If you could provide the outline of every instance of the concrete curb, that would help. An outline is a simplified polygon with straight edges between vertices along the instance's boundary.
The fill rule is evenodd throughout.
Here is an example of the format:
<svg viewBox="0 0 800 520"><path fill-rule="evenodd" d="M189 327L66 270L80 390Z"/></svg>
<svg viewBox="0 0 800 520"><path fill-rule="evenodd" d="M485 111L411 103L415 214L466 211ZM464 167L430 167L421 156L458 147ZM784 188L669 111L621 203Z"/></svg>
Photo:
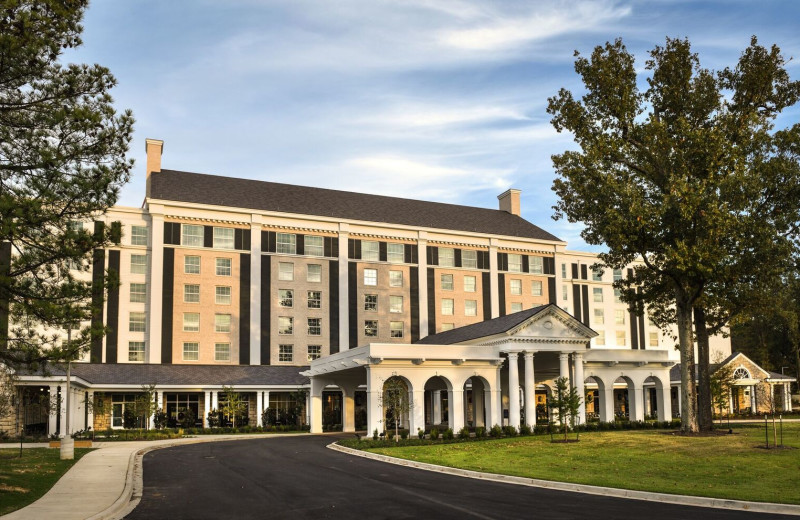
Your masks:
<svg viewBox="0 0 800 520"><path fill-rule="evenodd" d="M345 447L332 442L327 447L333 450L382 462L429 471L476 479L563 491L582 493L628 499L640 500L691 506L764 513L800 516L800 506L784 504L744 501L632 490L569 483L488 473L454 468L432 464L407 460Z"/></svg>

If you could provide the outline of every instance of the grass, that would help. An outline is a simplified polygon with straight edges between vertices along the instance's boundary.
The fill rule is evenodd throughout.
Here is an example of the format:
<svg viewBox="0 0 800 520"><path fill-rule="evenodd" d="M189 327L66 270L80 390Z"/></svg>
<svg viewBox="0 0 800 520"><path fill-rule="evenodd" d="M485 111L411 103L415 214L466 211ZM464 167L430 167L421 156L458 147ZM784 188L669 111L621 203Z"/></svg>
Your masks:
<svg viewBox="0 0 800 520"><path fill-rule="evenodd" d="M800 423L784 423L784 445L795 449L764 449L764 425L736 425L733 435L706 437L684 437L657 430L598 432L581 434L579 443L551 444L549 436L517 437L483 441L417 446L367 448L368 451L411 460L485 472L557 481L648 491L754 501L800 504L800 497L794 484L800 464Z"/></svg>
<svg viewBox="0 0 800 520"><path fill-rule="evenodd" d="M69 468L92 449L74 449L75 456L74 460L60 461L60 450L43 448L24 449L21 459L18 450L0 450L0 516L24 507L35 501L49 491L52 487Z"/></svg>

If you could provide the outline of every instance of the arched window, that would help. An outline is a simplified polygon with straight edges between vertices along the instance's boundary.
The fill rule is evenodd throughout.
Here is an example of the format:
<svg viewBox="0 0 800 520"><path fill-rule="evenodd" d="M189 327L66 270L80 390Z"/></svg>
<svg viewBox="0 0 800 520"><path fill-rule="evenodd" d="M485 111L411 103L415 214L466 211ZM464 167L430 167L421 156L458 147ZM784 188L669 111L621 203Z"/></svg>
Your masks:
<svg viewBox="0 0 800 520"><path fill-rule="evenodd" d="M733 378L736 380L743 379L749 379L751 378L750 374L747 369L743 368L744 367L740 367L735 370L733 374Z"/></svg>

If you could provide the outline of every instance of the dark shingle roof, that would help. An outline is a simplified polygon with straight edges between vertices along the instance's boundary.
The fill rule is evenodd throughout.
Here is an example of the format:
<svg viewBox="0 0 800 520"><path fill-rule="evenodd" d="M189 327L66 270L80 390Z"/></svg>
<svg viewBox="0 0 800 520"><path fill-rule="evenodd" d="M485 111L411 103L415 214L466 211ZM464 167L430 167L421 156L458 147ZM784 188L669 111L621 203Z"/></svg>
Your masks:
<svg viewBox="0 0 800 520"><path fill-rule="evenodd" d="M156 199L318 216L462 231L554 241L561 241L557 237L519 217L504 211L473 207L342 191L170 170L152 173L150 197Z"/></svg>
<svg viewBox="0 0 800 520"><path fill-rule="evenodd" d="M309 379L299 373L309 367L260 365L256 366L242 365L179 365L157 364L104 364L72 363L72 376L80 378L94 385L110 384L145 385L153 384L160 385L185 385L189 386L218 385L236 386L241 385L301 385L309 383ZM58 365L50 365L46 373L53 375L62 375L66 373L65 367Z"/></svg>
<svg viewBox="0 0 800 520"><path fill-rule="evenodd" d="M548 304L493 319L454 329L425 337L414 343L417 344L435 344L444 345L455 344L479 338L491 336L505 332L512 329L549 306Z"/></svg>

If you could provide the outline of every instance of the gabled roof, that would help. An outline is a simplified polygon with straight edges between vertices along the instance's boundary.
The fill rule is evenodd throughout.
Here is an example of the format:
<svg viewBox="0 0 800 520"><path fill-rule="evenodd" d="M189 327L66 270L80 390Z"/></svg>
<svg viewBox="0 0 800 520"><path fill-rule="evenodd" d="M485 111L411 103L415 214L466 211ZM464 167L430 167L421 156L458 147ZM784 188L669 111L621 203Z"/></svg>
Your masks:
<svg viewBox="0 0 800 520"><path fill-rule="evenodd" d="M309 367L258 365L184 365L162 364L124 364L72 363L71 375L94 385L183 385L189 386L218 385L232 386L249 385L308 385L309 379L299 373ZM64 365L49 365L47 375L64 376L66 372ZM34 376L39 374L21 372L20 375Z"/></svg>
<svg viewBox="0 0 800 520"><path fill-rule="evenodd" d="M416 341L415 344L434 344L443 345L456 344L471 340L492 336L513 330L530 318L538 314L548 308L551 304L547 304L500 317L461 327L431 335Z"/></svg>
<svg viewBox="0 0 800 520"><path fill-rule="evenodd" d="M795 378L766 370L761 367L747 356L741 352L735 351L719 363L713 363L709 365L710 374L712 374L721 367L731 363L740 356L745 358L756 367L764 374L766 374L768 379L775 380L795 381ZM681 380L680 369L680 364L675 364L670 371L670 380L673 382L678 382ZM698 381L698 375L695 369L695 381Z"/></svg>
<svg viewBox="0 0 800 520"><path fill-rule="evenodd" d="M504 211L465 206L343 191L171 170L151 173L151 185L150 198L171 201L193 203L354 220L405 225L417 227L462 231L560 242L560 239L516 215Z"/></svg>

